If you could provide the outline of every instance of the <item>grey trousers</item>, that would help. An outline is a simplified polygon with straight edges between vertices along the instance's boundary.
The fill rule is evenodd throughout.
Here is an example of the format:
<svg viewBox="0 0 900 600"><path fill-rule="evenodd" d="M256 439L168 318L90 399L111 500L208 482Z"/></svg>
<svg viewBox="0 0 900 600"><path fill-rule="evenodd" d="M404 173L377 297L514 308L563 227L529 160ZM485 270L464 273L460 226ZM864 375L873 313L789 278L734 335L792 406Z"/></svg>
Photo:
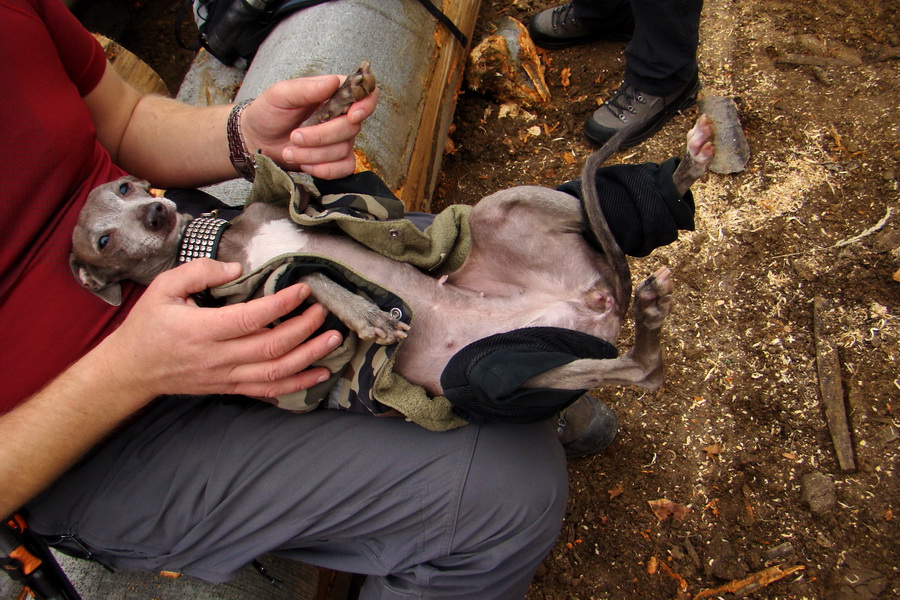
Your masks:
<svg viewBox="0 0 900 600"><path fill-rule="evenodd" d="M565 510L567 487L564 453L549 424L468 426L446 433L433 433L398 418L383 418L324 410L298 416L257 401L240 398L171 398L160 399L150 410L81 462L26 508L34 531L47 536L62 536L61 547L77 554L83 547L110 566L142 570L173 570L214 582L226 580L254 558L272 551L319 566L368 575L361 598L449 598L510 599L524 597L534 571L555 542Z"/></svg>

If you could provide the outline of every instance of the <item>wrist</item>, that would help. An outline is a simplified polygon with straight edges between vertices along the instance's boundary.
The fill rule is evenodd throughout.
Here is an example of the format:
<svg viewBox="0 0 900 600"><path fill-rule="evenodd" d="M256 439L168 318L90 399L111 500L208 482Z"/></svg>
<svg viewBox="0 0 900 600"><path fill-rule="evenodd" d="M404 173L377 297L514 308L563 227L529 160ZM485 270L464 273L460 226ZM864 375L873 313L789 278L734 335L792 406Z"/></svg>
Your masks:
<svg viewBox="0 0 900 600"><path fill-rule="evenodd" d="M129 333L120 327L103 339L96 347L73 366L79 375L89 378L96 378L96 373L103 373L102 381L96 383L104 390L103 395L116 398L122 410L129 412L139 409L156 397L165 393L161 384L169 378L165 374L155 373L154 365L149 363L129 342Z"/></svg>
<svg viewBox="0 0 900 600"><path fill-rule="evenodd" d="M254 99L249 99L236 104L232 109L227 121L226 128L230 160L236 171L245 179L251 182L255 180L255 164L248 148L242 126L242 118L244 110L252 103Z"/></svg>

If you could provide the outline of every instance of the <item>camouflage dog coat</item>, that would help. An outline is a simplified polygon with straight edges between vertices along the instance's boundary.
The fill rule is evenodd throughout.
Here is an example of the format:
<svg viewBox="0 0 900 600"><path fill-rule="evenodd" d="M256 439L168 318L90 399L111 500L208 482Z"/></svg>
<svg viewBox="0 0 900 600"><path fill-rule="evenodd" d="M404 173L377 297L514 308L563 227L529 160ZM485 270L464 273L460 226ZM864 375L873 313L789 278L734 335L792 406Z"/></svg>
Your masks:
<svg viewBox="0 0 900 600"><path fill-rule="evenodd" d="M394 197L359 194L324 195L304 209L305 194L310 193L265 156L257 155L257 175L247 203L266 202L289 207L292 220L301 226L336 228L371 249L396 260L407 262L437 277L453 271L461 265L470 247L467 217L471 206L453 206L439 214L425 231L421 231L410 221L404 218L403 202ZM330 379L309 389L276 398L272 402L281 408L304 413L326 402L329 407L346 409L363 407L374 414L391 414L394 409L411 421L432 430L448 430L467 423L454 413L446 397L431 397L425 390L393 372L393 356L401 343L386 346L364 341L335 319L326 323L323 329L340 329L344 335L344 342L316 365L328 368L333 374ZM212 298L229 302L243 301L287 287L312 270L322 271L349 289L373 302L385 311L400 315L402 321L410 325L415 317L404 300L366 279L364 275L327 257L298 253L279 256L236 280L208 291Z"/></svg>

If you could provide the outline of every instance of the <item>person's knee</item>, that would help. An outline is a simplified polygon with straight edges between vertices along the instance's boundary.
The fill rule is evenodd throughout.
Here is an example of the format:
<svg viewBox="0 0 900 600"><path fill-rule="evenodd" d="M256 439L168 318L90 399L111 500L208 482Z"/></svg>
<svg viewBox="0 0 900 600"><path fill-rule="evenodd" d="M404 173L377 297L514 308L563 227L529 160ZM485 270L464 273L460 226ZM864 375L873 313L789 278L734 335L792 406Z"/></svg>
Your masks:
<svg viewBox="0 0 900 600"><path fill-rule="evenodd" d="M471 459L462 477L462 488L452 491L454 508L449 530L442 530L440 546L429 559L382 577L369 577L361 598L400 598L423 597L444 598L474 597L495 600L520 599L525 596L534 572L556 541L566 508L568 485L564 453L552 427L545 423L537 425L484 425L479 428Z"/></svg>
<svg viewBox="0 0 900 600"><path fill-rule="evenodd" d="M509 539L549 550L558 534L566 508L568 485L564 453L552 429L541 424L536 426L512 426L515 430L511 432L497 432L485 427L479 437L478 446L461 501L458 532L467 531L471 535L481 535L481 543Z"/></svg>

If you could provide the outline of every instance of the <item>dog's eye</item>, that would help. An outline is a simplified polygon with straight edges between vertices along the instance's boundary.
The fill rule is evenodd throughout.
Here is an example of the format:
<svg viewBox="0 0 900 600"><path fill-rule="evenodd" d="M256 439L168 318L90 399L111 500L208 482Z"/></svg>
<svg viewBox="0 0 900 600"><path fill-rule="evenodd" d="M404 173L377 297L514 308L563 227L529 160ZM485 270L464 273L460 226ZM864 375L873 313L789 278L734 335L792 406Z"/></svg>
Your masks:
<svg viewBox="0 0 900 600"><path fill-rule="evenodd" d="M123 195L127 193L129 189L129 187L128 183L121 183L119 187L119 193Z"/></svg>
<svg viewBox="0 0 900 600"><path fill-rule="evenodd" d="M98 243L98 247L101 251L102 250L108 245L110 239L110 235L104 235L99 238Z"/></svg>

